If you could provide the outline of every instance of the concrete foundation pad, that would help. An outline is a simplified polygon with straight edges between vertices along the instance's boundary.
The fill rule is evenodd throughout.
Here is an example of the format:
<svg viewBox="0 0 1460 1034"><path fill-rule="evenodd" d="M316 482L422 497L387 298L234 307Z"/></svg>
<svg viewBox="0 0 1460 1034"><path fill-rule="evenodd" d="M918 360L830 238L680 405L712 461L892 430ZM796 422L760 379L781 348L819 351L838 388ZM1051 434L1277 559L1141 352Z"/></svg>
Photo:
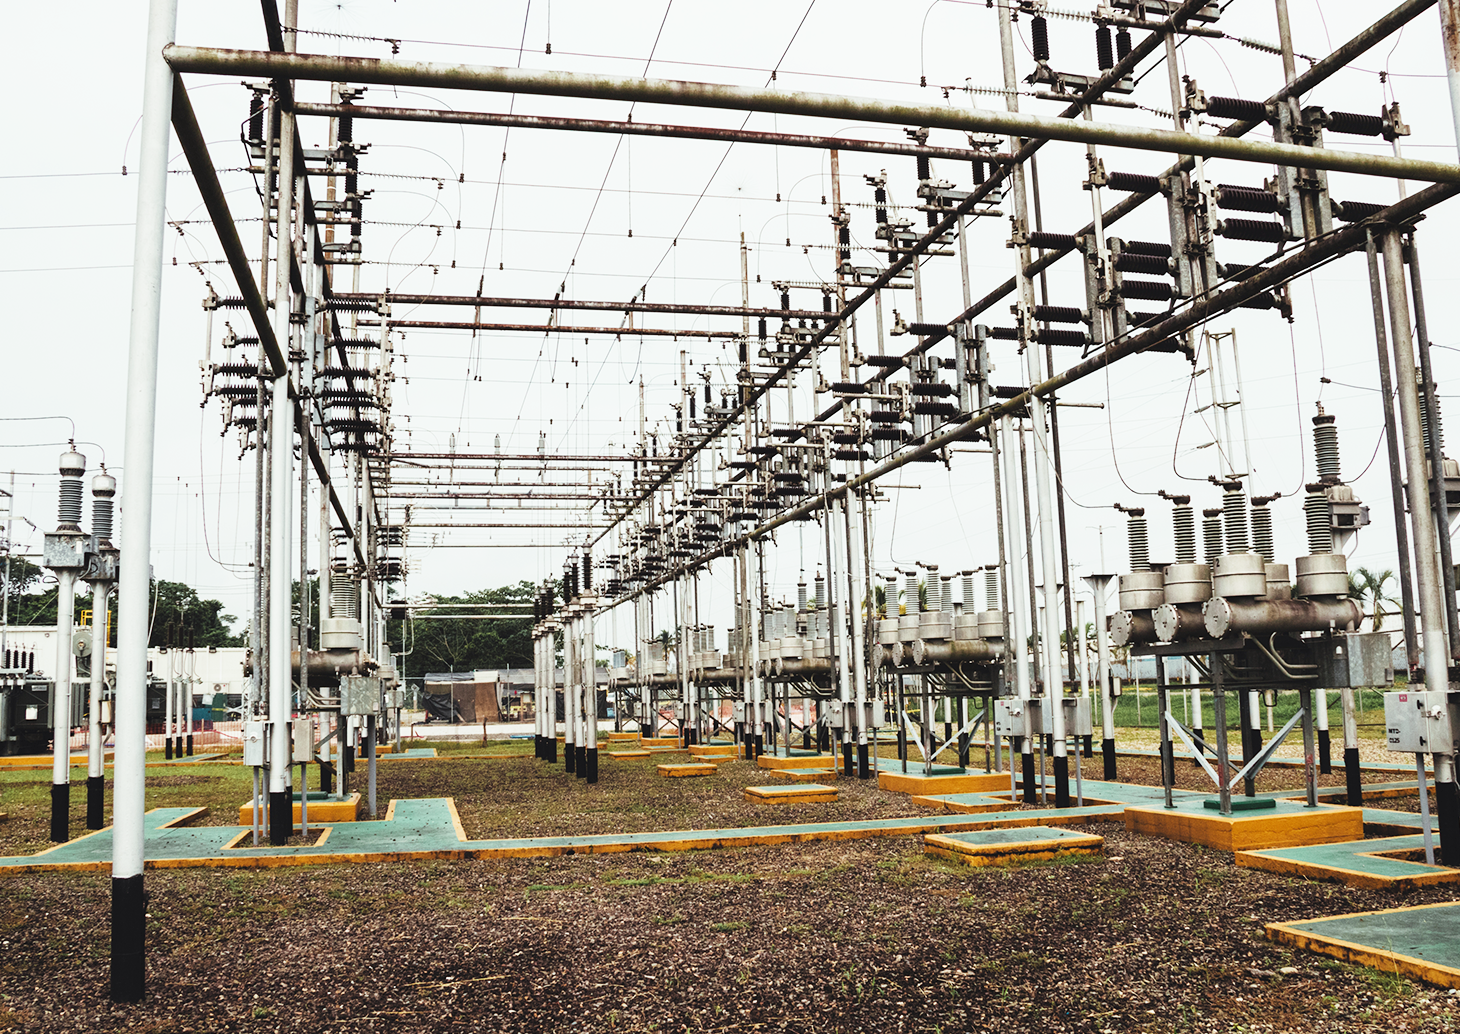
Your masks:
<svg viewBox="0 0 1460 1034"><path fill-rule="evenodd" d="M951 833L932 833L924 836L924 852L976 867L1025 863L1072 856L1099 856L1103 851L1103 837L1070 829L1044 826L1028 826L1014 829L996 829Z"/></svg>
<svg viewBox="0 0 1460 1034"><path fill-rule="evenodd" d="M1006 798L999 798L984 794L966 793L964 794L918 795L910 797L911 803L923 807L959 814L977 814L1004 811L1008 810L1014 805Z"/></svg>
<svg viewBox="0 0 1460 1034"><path fill-rule="evenodd" d="M831 755L817 755L808 753L803 755L794 754L790 756L764 754L756 759L758 767L769 770L790 769L818 769L822 770L835 769L837 759Z"/></svg>
<svg viewBox="0 0 1460 1034"><path fill-rule="evenodd" d="M682 741L677 737L641 737L640 742L642 746L651 747L683 747Z"/></svg>
<svg viewBox="0 0 1460 1034"><path fill-rule="evenodd" d="M1423 835L1416 834L1355 841L1256 851L1240 851L1235 854L1236 865L1315 879L1333 881L1364 889L1406 889L1425 885L1460 883L1460 869L1429 865L1424 862Z"/></svg>
<svg viewBox="0 0 1460 1034"><path fill-rule="evenodd" d="M611 750L605 751L607 756L616 759L639 758L643 758L652 756L652 752L647 749L625 749L621 750Z"/></svg>
<svg viewBox="0 0 1460 1034"><path fill-rule="evenodd" d="M1156 805L1136 805L1125 808L1126 827L1131 831L1191 843L1198 843L1223 851L1247 851L1361 840L1363 832L1363 809L1321 804L1314 809L1293 801L1279 801L1274 809L1255 812L1236 812L1228 817L1205 808L1201 800L1177 799L1173 808Z"/></svg>
<svg viewBox="0 0 1460 1034"><path fill-rule="evenodd" d="M812 783L828 779L835 779L838 775L838 770L834 768L791 768L787 769L771 769L766 772L773 778L793 782Z"/></svg>
<svg viewBox="0 0 1460 1034"><path fill-rule="evenodd" d="M794 786L773 786L747 787L744 792L745 799L762 804L781 804L804 803L833 801L837 799L837 790L833 787L813 783Z"/></svg>
<svg viewBox="0 0 1460 1034"><path fill-rule="evenodd" d="M336 796L311 795L309 801L309 817L311 825L321 825L356 821L362 801L361 794L356 792L343 799ZM239 807L239 825L253 827L253 802L249 801ZM298 826L302 822L300 797L296 792L293 807L293 823Z"/></svg>
<svg viewBox="0 0 1460 1034"><path fill-rule="evenodd" d="M1009 782L1008 775L996 773L975 773L923 775L919 773L881 770L877 775L879 787L887 791L919 795L969 793L1007 789Z"/></svg>
<svg viewBox="0 0 1460 1034"><path fill-rule="evenodd" d="M716 774L717 766L713 764L701 763L692 763L690 764L662 764L657 766L659 775L668 778L680 778L706 776Z"/></svg>
<svg viewBox="0 0 1460 1034"><path fill-rule="evenodd" d="M1336 916L1304 922L1267 924L1267 936L1281 943L1318 952L1385 972L1405 975L1447 988L1460 988L1460 901L1439 904Z"/></svg>

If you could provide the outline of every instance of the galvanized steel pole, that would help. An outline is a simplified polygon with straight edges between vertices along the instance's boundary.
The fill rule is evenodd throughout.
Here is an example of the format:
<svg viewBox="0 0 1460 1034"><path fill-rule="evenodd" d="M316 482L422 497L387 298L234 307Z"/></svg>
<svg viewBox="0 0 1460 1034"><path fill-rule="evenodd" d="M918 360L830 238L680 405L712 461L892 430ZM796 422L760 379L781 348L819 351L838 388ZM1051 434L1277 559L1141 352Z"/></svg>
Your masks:
<svg viewBox="0 0 1460 1034"><path fill-rule="evenodd" d="M122 539L118 603L118 674L115 698L115 760L114 764L110 996L115 1001L138 1002L145 994L144 797L145 774L146 656L150 621L150 555L159 326L166 212L165 207L173 76L161 53L175 37L177 0L152 0L149 6L140 147L128 363L121 535Z"/></svg>

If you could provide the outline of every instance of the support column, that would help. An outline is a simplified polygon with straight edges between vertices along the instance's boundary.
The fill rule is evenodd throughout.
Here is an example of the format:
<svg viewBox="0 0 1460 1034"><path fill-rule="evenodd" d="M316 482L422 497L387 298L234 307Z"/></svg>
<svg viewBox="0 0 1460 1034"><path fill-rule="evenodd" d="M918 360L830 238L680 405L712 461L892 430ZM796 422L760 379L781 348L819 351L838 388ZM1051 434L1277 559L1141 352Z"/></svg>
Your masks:
<svg viewBox="0 0 1460 1034"><path fill-rule="evenodd" d="M290 731L293 679L291 649L291 499L293 483L293 426L288 367L272 371L272 398L269 412L270 492L269 550L273 575L269 584L269 745L268 772L270 844L278 846L287 842L293 828L290 785L292 748ZM295 119L292 112L281 112L275 263L274 331L281 350L288 354L291 338L292 291L290 274L292 251L292 216L295 188L294 150L295 140Z"/></svg>
<svg viewBox="0 0 1460 1034"><path fill-rule="evenodd" d="M144 794L145 776L146 656L150 619L150 557L159 323L166 215L165 206L174 77L162 54L175 38L177 0L149 0L142 115L140 134L123 465L128 477L122 504L122 548L118 594L118 677L115 695L115 736L111 902L110 997L117 1002L139 1002L145 994Z"/></svg>

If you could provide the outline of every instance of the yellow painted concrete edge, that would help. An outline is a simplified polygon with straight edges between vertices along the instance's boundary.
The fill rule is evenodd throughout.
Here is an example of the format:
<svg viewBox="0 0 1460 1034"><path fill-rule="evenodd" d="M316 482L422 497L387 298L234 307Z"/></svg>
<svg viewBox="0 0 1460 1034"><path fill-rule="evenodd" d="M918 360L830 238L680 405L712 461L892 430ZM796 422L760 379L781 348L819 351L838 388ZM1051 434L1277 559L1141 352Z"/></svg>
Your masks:
<svg viewBox="0 0 1460 1034"><path fill-rule="evenodd" d="M819 830L793 833L730 835L709 839L664 840L651 843L632 841L576 847L560 845L527 845L511 848L442 849L418 851L344 853L328 855L205 857L146 860L147 869L215 867L234 868L263 868L433 860L464 861L503 858L535 858L585 854L676 852L787 844L827 840L840 841L926 833L934 820L909 816L903 825L854 830ZM958 826L964 830L1041 825L1069 825L1111 820L1108 815L1047 816L1032 811L1027 818L996 820L969 819ZM0 867L0 877L48 872L109 872L110 861L78 863L41 863ZM464 842L466 838L453 802L448 799L458 837ZM160 828L178 825L206 809L200 808ZM393 814L393 800L386 816ZM31 857L39 858L54 848ZM688 835L697 831L681 831Z"/></svg>
<svg viewBox="0 0 1460 1034"><path fill-rule="evenodd" d="M952 839L948 834L929 833L924 835L924 843L927 848L968 855L987 855L998 854L1004 851L1025 851L1031 848L1050 848L1063 846L1085 848L1103 848L1104 838L1094 834L1085 834L1053 841L1045 839L978 845Z"/></svg>
<svg viewBox="0 0 1460 1034"><path fill-rule="evenodd" d="M1399 953L1295 928L1291 923L1269 923L1264 927L1269 938L1283 944L1316 952L1378 970L1412 977L1447 988L1460 988L1460 970ZM1441 905L1425 905L1363 913L1354 913L1325 918L1356 918L1360 916L1407 912Z"/></svg>
<svg viewBox="0 0 1460 1034"><path fill-rule="evenodd" d="M1051 846L1049 841L1038 842L1045 846L1033 851L1016 851L1012 849L1017 845L998 845L1008 850L990 851L973 854L950 850L932 845L925 845L924 852L973 867L987 867L1008 864L1053 860L1060 857L1073 856L1098 856L1103 849L1103 837L1098 846L1086 845Z"/></svg>
<svg viewBox="0 0 1460 1034"><path fill-rule="evenodd" d="M1275 873L1342 883L1353 888L1374 890L1401 889L1460 882L1460 869L1433 867L1434 871L1394 877L1296 859L1281 858L1266 854L1267 850L1286 850L1280 849L1245 850L1234 852L1236 866L1258 869ZM1394 855L1400 852L1361 852L1358 856L1380 858Z"/></svg>

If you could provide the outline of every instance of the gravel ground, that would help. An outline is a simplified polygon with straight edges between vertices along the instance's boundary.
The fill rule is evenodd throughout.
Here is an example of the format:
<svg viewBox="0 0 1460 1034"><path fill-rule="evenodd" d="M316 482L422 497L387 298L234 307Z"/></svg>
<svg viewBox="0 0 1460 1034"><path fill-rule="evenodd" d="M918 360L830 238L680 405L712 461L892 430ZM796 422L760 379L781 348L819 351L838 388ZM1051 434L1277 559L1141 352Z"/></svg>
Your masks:
<svg viewBox="0 0 1460 1034"><path fill-rule="evenodd" d="M1404 895L1351 891L1233 867L1230 855L1129 834L1117 823L1089 827L1108 838L1105 859L980 872L926 857L914 837L671 855L629 855L229 873L192 870L150 874L149 997L141 1005L114 1009L105 1002L108 880L97 876L49 877L8 884L0 905L0 1028L51 1032L114 1030L282 1032L346 1029L405 1031L950 1031L1038 1027L1042 1031L1454 1031L1460 1024L1460 996L1272 945L1260 935L1264 922L1448 899L1443 887Z"/></svg>
<svg viewBox="0 0 1460 1034"><path fill-rule="evenodd" d="M285 1032L347 1029L403 1031L957 1031L1036 1026L1047 1032L1159 1031L1434 1032L1460 1030L1460 995L1273 945L1262 936L1263 923L1455 899L1453 887L1373 893L1235 867L1230 854L1128 833L1119 822L1087 827L1107 838L1104 858L978 871L924 855L917 836L698 852L243 871L189 870L149 872L149 997L140 1005L114 1009L106 1000L109 882L104 875L32 876L0 881L0 1030L61 1032L106 1030ZM704 779L662 780L648 761L605 762L596 788L526 757L516 760L381 763L380 796L456 796L469 837L625 831L912 814L905 799L841 778L837 804L773 809L742 801L740 787L773 780L740 762ZM160 787L158 793L237 795L232 781ZM1121 759L1122 780L1149 779L1156 759ZM1263 780L1299 786L1296 770L1271 770ZM1177 774L1197 787L1205 776L1186 762ZM1084 762L1087 776L1099 775L1099 757Z"/></svg>

